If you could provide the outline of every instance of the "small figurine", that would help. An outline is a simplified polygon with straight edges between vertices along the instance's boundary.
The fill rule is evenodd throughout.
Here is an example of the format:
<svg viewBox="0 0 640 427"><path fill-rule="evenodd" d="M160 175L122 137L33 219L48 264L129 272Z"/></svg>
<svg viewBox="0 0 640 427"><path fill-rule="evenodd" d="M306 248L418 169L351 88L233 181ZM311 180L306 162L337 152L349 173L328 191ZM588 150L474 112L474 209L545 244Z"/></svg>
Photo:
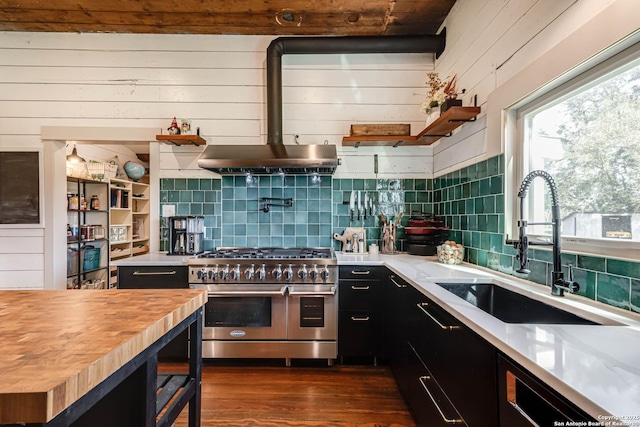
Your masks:
<svg viewBox="0 0 640 427"><path fill-rule="evenodd" d="M178 126L177 121L175 116L169 128L167 129L170 135L179 135L180 133L180 129Z"/></svg>
<svg viewBox="0 0 640 427"><path fill-rule="evenodd" d="M191 125L189 120L181 119L181 133L184 134L190 134L191 132Z"/></svg>

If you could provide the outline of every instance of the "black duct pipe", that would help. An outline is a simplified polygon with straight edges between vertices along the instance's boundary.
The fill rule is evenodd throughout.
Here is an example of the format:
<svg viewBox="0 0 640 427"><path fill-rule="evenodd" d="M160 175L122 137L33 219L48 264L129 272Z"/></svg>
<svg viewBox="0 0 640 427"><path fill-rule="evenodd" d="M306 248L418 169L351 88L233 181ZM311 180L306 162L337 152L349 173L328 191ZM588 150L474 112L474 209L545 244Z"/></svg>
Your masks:
<svg viewBox="0 0 640 427"><path fill-rule="evenodd" d="M283 144L282 131L282 55L289 54L350 54L373 53L435 53L437 59L445 49L446 29L443 29L439 35L406 36L362 36L340 37L281 37L273 40L267 50L267 123L268 129L267 144Z"/></svg>

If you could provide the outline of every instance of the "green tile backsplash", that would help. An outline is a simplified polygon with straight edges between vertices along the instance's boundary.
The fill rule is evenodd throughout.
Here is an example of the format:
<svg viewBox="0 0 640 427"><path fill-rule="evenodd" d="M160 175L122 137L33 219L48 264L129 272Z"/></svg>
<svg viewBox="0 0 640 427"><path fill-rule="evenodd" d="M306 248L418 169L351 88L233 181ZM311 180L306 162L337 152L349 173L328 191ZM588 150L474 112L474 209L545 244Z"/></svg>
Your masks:
<svg viewBox="0 0 640 427"><path fill-rule="evenodd" d="M515 250L511 246L504 244L504 234L505 230L504 213L505 198L504 191L504 156L500 155L433 179L433 194L434 208L436 215L444 217L447 225L451 227L450 238L462 243L466 248L465 257L466 261L538 283L550 286L552 267L552 250L530 249L529 253L531 274L523 275L515 272L519 265ZM574 278L582 286L578 294L619 308L640 312L640 263L631 261L569 253L565 251L562 255L562 265L566 275L568 264L574 265Z"/></svg>
<svg viewBox="0 0 640 427"><path fill-rule="evenodd" d="M549 286L552 268L551 250L530 249L530 273L526 276L515 272L519 265L514 248L504 243L505 220L504 156L500 155L433 179L349 179L326 176L225 176L220 179L200 179L166 178L160 181L160 205L176 205L176 215L205 215L205 250L221 246L331 246L340 251L340 243L332 238L334 232L342 234L345 227L365 227L369 244L380 241L380 213L393 220L403 212L401 224L405 226L412 212L431 213L442 218L451 229L450 238L465 245L465 261ZM640 262L577 254L565 252L561 255L564 272L570 263L574 266L574 277L581 284L580 295L620 308L640 312ZM349 198L352 191L360 191L363 200L365 191L374 201L374 216L350 220ZM261 198L293 198L293 207L270 206L269 212L264 212ZM162 218L160 222L160 248L167 251L168 237L167 220ZM404 250L405 243L403 229L398 229L398 248Z"/></svg>

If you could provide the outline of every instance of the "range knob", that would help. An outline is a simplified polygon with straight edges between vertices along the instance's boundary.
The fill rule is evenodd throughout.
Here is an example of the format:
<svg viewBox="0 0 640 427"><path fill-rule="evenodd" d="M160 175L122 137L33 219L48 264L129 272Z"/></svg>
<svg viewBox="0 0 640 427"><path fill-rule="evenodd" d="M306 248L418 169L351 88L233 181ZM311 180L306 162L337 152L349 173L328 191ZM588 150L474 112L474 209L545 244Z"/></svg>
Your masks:
<svg viewBox="0 0 640 427"><path fill-rule="evenodd" d="M197 278L204 281L206 278L206 270L205 268L201 268L197 273Z"/></svg>
<svg viewBox="0 0 640 427"><path fill-rule="evenodd" d="M323 281L324 281L328 280L330 276L330 272L326 266L320 273L320 275Z"/></svg>
<svg viewBox="0 0 640 427"><path fill-rule="evenodd" d="M317 268L317 265L314 264L312 269L309 272L309 277L310 275L311 279L316 280L318 277L319 276L319 272Z"/></svg>
<svg viewBox="0 0 640 427"><path fill-rule="evenodd" d="M208 271L208 278L211 280L216 280L218 277L218 267L217 265Z"/></svg>
<svg viewBox="0 0 640 427"><path fill-rule="evenodd" d="M230 278L235 281L239 279L240 277L240 264L237 264L230 272Z"/></svg>
<svg viewBox="0 0 640 427"><path fill-rule="evenodd" d="M257 278L260 280L264 280L266 277L266 268L265 264L262 264L261 268L256 271Z"/></svg>
<svg viewBox="0 0 640 427"><path fill-rule="evenodd" d="M274 279L280 279L282 275L282 271L281 264L278 264L278 265L272 272Z"/></svg>
<svg viewBox="0 0 640 427"><path fill-rule="evenodd" d="M254 264L251 264L251 266L247 268L244 272L245 278L247 280L252 280L254 276L255 271L254 268Z"/></svg>
<svg viewBox="0 0 640 427"><path fill-rule="evenodd" d="M289 266L285 269L283 273L286 280L291 280L293 277L293 271L292 266L290 263Z"/></svg>
<svg viewBox="0 0 640 427"><path fill-rule="evenodd" d="M228 263L225 267L219 270L219 274L220 280L227 280L229 272L229 265Z"/></svg>
<svg viewBox="0 0 640 427"><path fill-rule="evenodd" d="M299 269L297 273L299 278L301 279L305 279L307 276L307 271L306 266L304 263L300 269Z"/></svg>

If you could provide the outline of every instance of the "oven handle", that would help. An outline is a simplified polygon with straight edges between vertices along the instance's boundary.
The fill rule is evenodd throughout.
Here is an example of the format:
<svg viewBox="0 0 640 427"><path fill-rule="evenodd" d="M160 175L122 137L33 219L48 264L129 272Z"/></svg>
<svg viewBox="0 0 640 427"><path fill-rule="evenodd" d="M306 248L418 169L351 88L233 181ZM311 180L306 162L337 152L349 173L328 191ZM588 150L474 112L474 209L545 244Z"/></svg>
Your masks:
<svg viewBox="0 0 640 427"><path fill-rule="evenodd" d="M154 271L146 272L134 271L132 274L135 276L148 276L169 275L175 275L177 271L173 270L170 270L172 271L158 271L152 272Z"/></svg>
<svg viewBox="0 0 640 427"><path fill-rule="evenodd" d="M290 291L289 294L290 295L296 296L301 295L301 296L308 295L320 295L318 296L324 295L335 296L336 292L336 287L332 285L329 291Z"/></svg>
<svg viewBox="0 0 640 427"><path fill-rule="evenodd" d="M287 286L283 286L279 291L262 291L258 290L246 291L207 291L208 296L235 296L233 295L242 296L267 296L271 295L280 296L285 296L287 290Z"/></svg>

